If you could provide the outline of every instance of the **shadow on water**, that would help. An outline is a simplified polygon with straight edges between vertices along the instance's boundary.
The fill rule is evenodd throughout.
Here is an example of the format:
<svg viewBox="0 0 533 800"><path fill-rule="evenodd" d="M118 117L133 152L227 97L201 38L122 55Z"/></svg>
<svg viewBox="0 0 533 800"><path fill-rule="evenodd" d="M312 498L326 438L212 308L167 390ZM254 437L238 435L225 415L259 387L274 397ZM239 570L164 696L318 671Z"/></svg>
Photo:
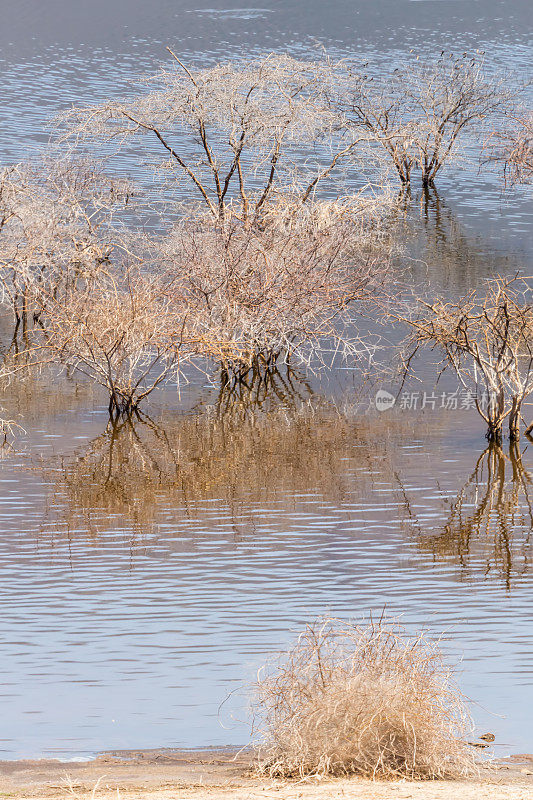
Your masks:
<svg viewBox="0 0 533 800"><path fill-rule="evenodd" d="M533 521L533 476L524 465L521 452L517 443L510 443L507 448L491 443L476 460L474 469L451 503L447 497L442 502L449 509L444 512L445 522L436 529L418 516L397 474L397 479L400 486L400 498L409 527L421 551L431 554L435 560L454 559L467 574L479 567L484 576L495 575L504 582L506 589L510 591L514 580L528 573L530 568Z"/></svg>

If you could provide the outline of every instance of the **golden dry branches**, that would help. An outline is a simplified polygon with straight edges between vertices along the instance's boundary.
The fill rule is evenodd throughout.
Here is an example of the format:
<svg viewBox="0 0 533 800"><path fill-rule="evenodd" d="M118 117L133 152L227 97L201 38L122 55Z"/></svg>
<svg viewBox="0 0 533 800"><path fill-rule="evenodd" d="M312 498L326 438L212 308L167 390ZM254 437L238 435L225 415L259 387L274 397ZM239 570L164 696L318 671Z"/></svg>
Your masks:
<svg viewBox="0 0 533 800"><path fill-rule="evenodd" d="M258 771L269 776L294 777L359 774L367 777L425 779L464 776L476 770L477 755L467 743L472 728L465 699L453 681L453 670L446 664L438 644L422 634L410 638L400 624L383 619L362 626L326 616L306 626L291 648L259 672L254 697L254 709L262 738L258 746Z"/></svg>

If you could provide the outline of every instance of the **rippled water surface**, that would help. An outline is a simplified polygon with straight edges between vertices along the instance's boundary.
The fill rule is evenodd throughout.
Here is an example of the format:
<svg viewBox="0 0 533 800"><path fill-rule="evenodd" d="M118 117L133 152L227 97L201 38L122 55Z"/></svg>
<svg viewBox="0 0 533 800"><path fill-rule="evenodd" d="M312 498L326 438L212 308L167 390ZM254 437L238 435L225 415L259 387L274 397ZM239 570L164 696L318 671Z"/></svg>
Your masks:
<svg viewBox="0 0 533 800"><path fill-rule="evenodd" d="M429 625L453 658L462 657L461 686L477 702L472 711L480 727L495 732L503 753L533 749L530 710L533 702L531 448L484 451L483 431L473 411L459 409L366 413L350 392L351 376L345 371L327 381L293 379L293 390L281 385L279 403L251 414L238 405L221 415L215 390L195 384L180 399L170 387L146 407L146 419L110 429L102 396L65 378L10 387L3 405L24 424L14 452L6 452L0 467L1 726L0 753L9 756L92 754L100 749L238 744L247 742L244 687L266 655L292 639L293 631L323 611L356 618L376 609L402 615L407 626ZM531 59L529 1L382 0L372 3L350 0L246 3L116 0L112 3L23 0L3 14L0 43L3 94L0 157L3 163L21 159L47 139L46 120L61 108L122 93L136 74L154 69L168 45L198 63L270 49L306 54L320 44L340 54L356 52L379 63L411 49L483 47L493 68L525 75ZM503 197L497 176L481 175L471 171L443 175L438 194L412 206L414 275L451 294L462 292L492 274L531 269L531 203L525 190ZM128 152L115 168L131 170L137 154Z"/></svg>

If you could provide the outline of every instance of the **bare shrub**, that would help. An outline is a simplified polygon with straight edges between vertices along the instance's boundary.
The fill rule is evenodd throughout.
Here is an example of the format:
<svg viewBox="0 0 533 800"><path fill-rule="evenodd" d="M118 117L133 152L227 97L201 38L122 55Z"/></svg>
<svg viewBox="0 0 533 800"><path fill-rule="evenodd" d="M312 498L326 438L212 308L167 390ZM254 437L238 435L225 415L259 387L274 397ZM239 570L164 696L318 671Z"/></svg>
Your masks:
<svg viewBox="0 0 533 800"><path fill-rule="evenodd" d="M337 79L338 67L326 60L319 62L298 61L287 55L273 54L255 60L223 64L203 69L188 68L174 53L175 69L163 70L145 81L148 90L128 99L106 102L97 106L68 110L59 119L60 127L67 131L62 136L75 142L90 140L123 142L133 135L148 136L162 157L159 167L172 178L173 190L183 181L206 206L215 218L223 218L230 202L242 221L257 219L275 194L291 191L303 202L311 196L319 183L333 174L355 150L358 143L368 139L367 131L355 132L348 129L339 113L325 102L325 96ZM302 147L315 146L314 151L302 157Z"/></svg>
<svg viewBox="0 0 533 800"><path fill-rule="evenodd" d="M360 627L337 619L325 618L307 626L295 643L274 665L259 672L254 709L260 721L263 739L259 747L258 772L272 776L292 777L358 774L373 778L405 777L415 779L463 776L476 769L476 754L464 739L472 730L465 699L453 682L451 669L446 665L438 646L422 634L411 639L399 625L383 620Z"/></svg>
<svg viewBox="0 0 533 800"><path fill-rule="evenodd" d="M533 308L529 278L518 277L506 278L498 277L487 281L485 291L473 291L458 301L448 302L437 298L434 302L418 301L412 316L397 316L412 329L407 341L406 370L410 369L414 356L420 348L427 347L439 353L443 357L439 368L451 370L475 402L477 410L487 424L487 439L497 442L501 441L503 423L508 418L510 440L519 439L522 404L533 390ZM533 429L531 424L526 433Z"/></svg>
<svg viewBox="0 0 533 800"><path fill-rule="evenodd" d="M111 414L130 414L172 371L178 375L180 361L186 360L182 351L183 309L170 304L165 292L165 288L156 277L144 274L126 262L110 271L101 270L95 279L70 286L60 299L48 298L46 305L46 316L42 322L43 336L42 350L48 351L57 362L86 376L107 390L109 394L109 410Z"/></svg>
<svg viewBox="0 0 533 800"><path fill-rule="evenodd" d="M167 270L165 279L178 303L188 307L188 335L190 341L197 340L196 353L218 363L228 378L240 380L252 373L267 370L279 361L294 361L310 366L322 362L339 352L346 356L357 357L367 348L352 325L356 316L379 301L390 278L390 246L367 214L357 217L347 203L311 203L294 214L294 209L278 206L279 211L266 219L262 226L245 227L237 218L227 218L224 225L214 226L209 218L199 216L184 220L163 243L162 251Z"/></svg>
<svg viewBox="0 0 533 800"><path fill-rule="evenodd" d="M23 430L21 426L14 420L1 417L0 420L0 460L3 455L11 450L11 446L9 440L14 438L17 433Z"/></svg>
<svg viewBox="0 0 533 800"><path fill-rule="evenodd" d="M3 299L12 309L17 325L39 318L48 299L52 297L56 300L78 280L94 274L106 263L112 248L112 236L109 231L113 209L126 203L132 190L125 181L110 181L93 165L87 162L44 159L39 162L13 165L0 171L0 283Z"/></svg>
<svg viewBox="0 0 533 800"><path fill-rule="evenodd" d="M509 102L510 95L502 80L486 77L483 56L478 52L456 56L443 52L437 60L430 60L415 56L397 66L390 74L376 76L362 75L359 69L347 70L344 86L335 93L333 104L344 112L349 123L357 130L368 132L389 156L402 184L409 184L414 170L419 171L424 186L433 186L437 175L445 165L460 158L459 143L465 132L474 129L477 135L484 124Z"/></svg>
<svg viewBox="0 0 533 800"><path fill-rule="evenodd" d="M533 177L533 112L509 116L509 123L506 130L492 132L488 138L486 145L488 153L488 161L498 164L502 167L505 182L511 185L530 183Z"/></svg>

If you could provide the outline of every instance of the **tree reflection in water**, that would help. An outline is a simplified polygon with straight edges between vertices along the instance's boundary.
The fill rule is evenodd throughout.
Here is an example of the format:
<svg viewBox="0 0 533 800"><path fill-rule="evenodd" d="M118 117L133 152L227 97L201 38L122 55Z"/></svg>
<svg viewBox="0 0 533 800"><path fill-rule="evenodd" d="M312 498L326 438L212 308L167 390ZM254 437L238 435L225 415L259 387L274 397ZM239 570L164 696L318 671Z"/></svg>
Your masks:
<svg viewBox="0 0 533 800"><path fill-rule="evenodd" d="M451 297L463 296L490 276L498 275L510 275L524 271L525 265L522 257L508 248L494 248L489 241L474 233L466 226L445 199L433 188L414 195L410 204L406 196L404 207L407 212L409 245L410 263L416 285L423 286L429 282L433 293L445 293ZM413 254L421 260L411 261Z"/></svg>
<svg viewBox="0 0 533 800"><path fill-rule="evenodd" d="M314 394L308 379L298 371L287 364L282 367L272 366L262 372L252 367L237 381L232 380L226 371L222 371L216 400L211 408L218 418L239 416L241 418L253 419L257 413L281 406L286 409L296 410L312 400Z"/></svg>
<svg viewBox="0 0 533 800"><path fill-rule="evenodd" d="M237 391L223 386L215 402L202 412L188 415L166 415L157 423L145 415L111 423L80 455L44 469L52 488L43 531L98 536L104 532L127 530L139 541L158 529L176 532L189 523L188 532L207 524L218 526L223 517L231 523L233 535L238 537L256 529L262 518L256 509L274 506L292 512L305 502L299 498L314 496L339 509L367 490L375 475L381 478L392 438L398 432L393 423L377 420L375 426L316 397L305 400L305 386L289 401L290 378L284 377L283 391L279 382L278 407L255 389L239 386ZM277 515L273 514L268 524L276 525Z"/></svg>
<svg viewBox="0 0 533 800"><path fill-rule="evenodd" d="M452 558L466 571L480 565L485 576L496 573L504 582L507 590L511 589L513 580L529 569L531 537L533 526L533 510L531 502L532 476L523 464L522 453L516 443L510 443L507 450L492 442L478 458L473 471L451 504L444 526L431 529L417 516L399 479L402 505L411 530L415 534L418 545L425 552L430 552L436 560Z"/></svg>
<svg viewBox="0 0 533 800"><path fill-rule="evenodd" d="M40 531L47 536L92 537L96 540L125 535L137 554L148 544L168 535L173 541L172 549L181 547L179 540L223 531L236 542L262 529L290 534L291 521L311 512L334 525L362 507L371 524L377 520L384 533L403 525L421 553L435 560L457 562L467 580L481 573L502 581L509 590L514 580L528 570L533 511L530 493L533 479L516 444L505 448L492 444L480 455L469 478L456 496L422 489L427 483L427 463L414 456L408 461L403 445L416 439L428 443L435 434L435 421L416 421L416 431L410 429L404 415L370 417L341 410L301 388L299 398L276 404L272 397L240 386L236 392L224 386L213 402L189 415L165 413L157 422L144 415L111 423L79 455L50 462L43 468L50 491L46 517ZM437 488L443 476L434 471ZM383 508L389 508L384 528Z"/></svg>

